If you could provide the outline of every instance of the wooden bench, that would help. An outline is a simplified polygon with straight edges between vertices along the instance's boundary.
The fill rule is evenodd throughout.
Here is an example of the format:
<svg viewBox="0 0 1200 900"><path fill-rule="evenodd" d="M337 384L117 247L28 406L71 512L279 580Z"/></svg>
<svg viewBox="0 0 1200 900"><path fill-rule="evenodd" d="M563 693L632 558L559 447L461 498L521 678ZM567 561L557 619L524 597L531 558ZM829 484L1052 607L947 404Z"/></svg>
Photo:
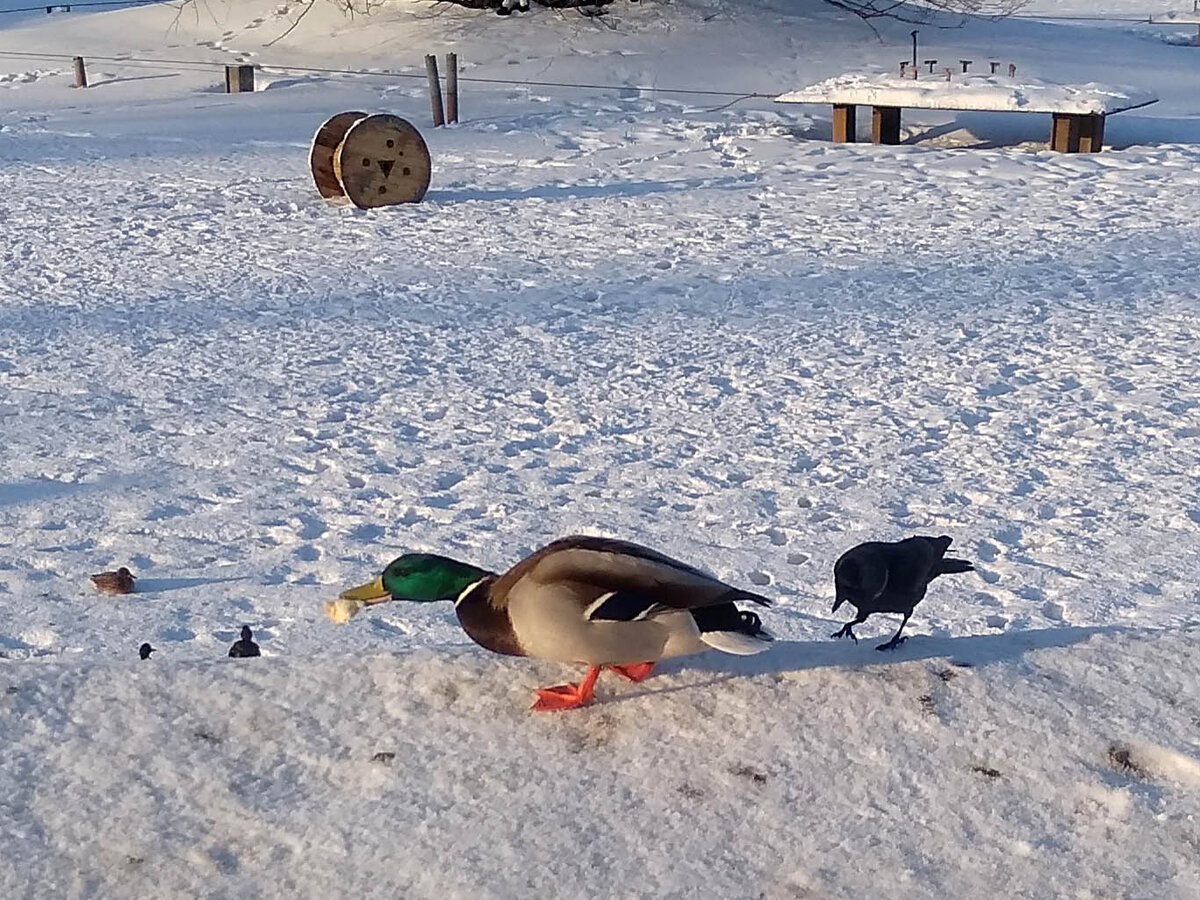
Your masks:
<svg viewBox="0 0 1200 900"><path fill-rule="evenodd" d="M1158 102L1153 95L1136 89L1095 85L1062 85L991 75L963 75L954 79L944 75L927 75L918 79L873 74L840 76L775 98L778 103L828 103L833 107L833 141L855 142L857 105L872 106L871 141L878 144L900 144L901 111L906 108L971 111L1006 111L1051 114L1050 149L1065 152L1099 152L1103 143L1106 116Z"/></svg>

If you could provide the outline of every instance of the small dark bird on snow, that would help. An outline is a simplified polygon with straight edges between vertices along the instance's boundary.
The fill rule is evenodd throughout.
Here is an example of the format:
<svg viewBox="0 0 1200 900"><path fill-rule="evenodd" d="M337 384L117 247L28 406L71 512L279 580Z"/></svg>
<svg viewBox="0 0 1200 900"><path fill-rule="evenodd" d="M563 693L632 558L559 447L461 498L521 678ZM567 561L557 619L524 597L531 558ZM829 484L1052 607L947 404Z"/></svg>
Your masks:
<svg viewBox="0 0 1200 900"><path fill-rule="evenodd" d="M127 567L120 567L118 570L98 573L90 576L92 582L98 591L102 593L115 595L132 593L135 588L134 584L135 578Z"/></svg>
<svg viewBox="0 0 1200 900"><path fill-rule="evenodd" d="M153 648L149 642L142 644L139 649L140 658L143 660L150 658L151 654L156 651L157 648Z"/></svg>
<svg viewBox="0 0 1200 900"><path fill-rule="evenodd" d="M246 657L261 657L260 648L252 639L253 635L249 626L243 626L241 630L241 635L240 640L236 641L231 647L228 653L229 657L243 658Z"/></svg>
<svg viewBox="0 0 1200 900"><path fill-rule="evenodd" d="M904 617L899 629L890 640L875 649L882 650L893 649L905 640L901 634L915 607L924 598L929 583L939 575L974 571L972 563L964 560L944 557L953 540L947 536L934 537L916 536L895 543L867 542L850 549L837 560L834 569L836 597L833 607L834 613L846 601L857 609L857 617L831 636L837 638L848 636L858 642L851 628L875 613L899 613Z"/></svg>

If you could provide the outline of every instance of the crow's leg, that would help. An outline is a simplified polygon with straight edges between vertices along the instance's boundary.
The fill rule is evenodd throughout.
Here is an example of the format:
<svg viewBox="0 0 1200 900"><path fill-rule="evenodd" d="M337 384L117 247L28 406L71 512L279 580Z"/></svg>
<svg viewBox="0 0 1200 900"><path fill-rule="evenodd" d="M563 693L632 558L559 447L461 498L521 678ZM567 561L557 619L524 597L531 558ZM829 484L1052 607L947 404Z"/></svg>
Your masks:
<svg viewBox="0 0 1200 900"><path fill-rule="evenodd" d="M908 639L900 636L911 615L911 611L904 614L903 620L899 628L893 637L888 641L880 645L875 649L882 651L894 649Z"/></svg>
<svg viewBox="0 0 1200 900"><path fill-rule="evenodd" d="M865 621L869 614L858 612L854 620L845 624L840 630L832 634L831 637L838 638L849 636L856 643L859 641L852 631L852 627Z"/></svg>

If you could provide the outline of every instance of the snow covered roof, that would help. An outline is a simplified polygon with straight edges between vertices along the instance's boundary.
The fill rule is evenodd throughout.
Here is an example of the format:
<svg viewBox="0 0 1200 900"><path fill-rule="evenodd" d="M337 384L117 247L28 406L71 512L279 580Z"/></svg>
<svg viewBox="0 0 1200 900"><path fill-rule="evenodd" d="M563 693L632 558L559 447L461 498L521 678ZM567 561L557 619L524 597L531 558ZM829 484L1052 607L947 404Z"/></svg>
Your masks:
<svg viewBox="0 0 1200 900"><path fill-rule="evenodd" d="M854 104L954 110L992 110L1084 114L1112 113L1156 102L1157 98L1151 93L1137 88L1090 83L1081 85L1056 84L1028 78L1020 79L997 75L955 75L948 82L943 75L922 73L924 77L917 80L879 73L848 73L776 97L777 102Z"/></svg>

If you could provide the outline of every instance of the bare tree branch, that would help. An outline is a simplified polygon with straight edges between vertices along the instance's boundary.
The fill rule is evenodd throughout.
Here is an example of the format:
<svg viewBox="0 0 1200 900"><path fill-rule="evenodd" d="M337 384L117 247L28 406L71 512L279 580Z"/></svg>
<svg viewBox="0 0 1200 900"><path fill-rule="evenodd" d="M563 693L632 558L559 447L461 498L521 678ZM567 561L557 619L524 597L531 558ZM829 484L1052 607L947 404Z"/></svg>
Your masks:
<svg viewBox="0 0 1200 900"><path fill-rule="evenodd" d="M288 28L282 34L262 45L268 48L284 38L294 30L305 16L312 9L317 0L308 0L307 4L301 12Z"/></svg>
<svg viewBox="0 0 1200 900"><path fill-rule="evenodd" d="M913 24L928 24L939 14L1001 18L1012 14L1027 4L1029 0L823 0L828 4L848 12L866 21L878 18L890 18Z"/></svg>
<svg viewBox="0 0 1200 900"><path fill-rule="evenodd" d="M828 4L860 18L875 31L872 20L887 18L913 24L938 24L938 16L1002 18L1025 6L1031 0L823 0ZM504 14L528 9L531 0L434 0L431 5L436 9L446 4L481 10L491 9ZM616 0L532 0L536 4L555 10L561 16L564 9L576 8L580 13L593 16L601 13ZM351 18L360 15L369 15L386 4L387 0L327 0ZM270 46L288 36L313 7L317 0L302 0L303 10L283 33L263 46ZM198 13L202 0L181 0L177 10L177 18L189 5Z"/></svg>

